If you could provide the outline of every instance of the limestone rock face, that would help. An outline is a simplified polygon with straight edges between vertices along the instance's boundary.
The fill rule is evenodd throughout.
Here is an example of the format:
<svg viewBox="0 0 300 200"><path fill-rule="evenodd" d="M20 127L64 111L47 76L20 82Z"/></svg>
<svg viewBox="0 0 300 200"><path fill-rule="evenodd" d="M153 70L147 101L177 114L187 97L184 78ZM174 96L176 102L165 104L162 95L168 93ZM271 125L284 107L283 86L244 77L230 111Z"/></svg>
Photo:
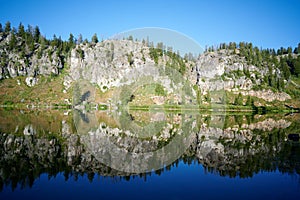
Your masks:
<svg viewBox="0 0 300 200"><path fill-rule="evenodd" d="M16 38L17 41L14 48L12 49L8 46L11 39L11 33L7 37L0 32L0 38L5 38L2 40L0 40L0 54L3 61L0 66L0 79L9 78L14 78L18 76L22 76L35 77L38 75L59 75L59 70L63 68L63 58L59 54L57 48L49 45L41 47L41 44L36 43L33 45L33 49L29 50L29 48L25 45L23 40L19 37ZM22 51L18 50L22 48Z"/></svg>
<svg viewBox="0 0 300 200"><path fill-rule="evenodd" d="M106 91L108 89L112 87L116 87L120 86L120 82L123 77L128 77L138 75L135 73L139 71L142 73L144 72L145 66L154 65L154 63L151 59L149 55L149 48L139 42L130 41L124 40L108 40L101 43L98 43L92 46L90 45L80 45L76 47L78 48L72 50L70 60L70 74L73 80L85 79L90 81L98 85L102 91ZM84 57L82 58L77 54L79 48L84 52ZM136 72L131 74L134 70Z"/></svg>
<svg viewBox="0 0 300 200"><path fill-rule="evenodd" d="M62 62L58 56L55 53L51 55L51 58L49 57L50 56L45 54L40 58L39 59L37 55L33 55L32 60L32 66L28 72L28 75L34 75L34 73L45 75L49 75L53 74L55 75L59 74L59 69L62 69L63 67ZM36 71L33 70L36 69Z"/></svg>
<svg viewBox="0 0 300 200"><path fill-rule="evenodd" d="M226 86L225 89L231 89L235 87L240 87L238 88L247 90L252 88L253 84L250 78L243 75L243 71L249 71L251 77L255 76L254 72L259 73L262 77L268 72L264 69L260 69L257 67L252 65L248 65L244 58L234 54L234 55L227 50L221 50L217 52L208 52L200 55L196 61L196 66L194 69L196 75L197 73L197 83L201 86L201 79L206 81L210 81L210 84L219 85L219 82L214 80L222 80L223 84ZM217 86L210 86L211 88L215 88ZM240 74L236 74L235 72L240 72Z"/></svg>
<svg viewBox="0 0 300 200"><path fill-rule="evenodd" d="M104 92L112 88L119 87L125 84L131 84L139 77L147 76L158 77L160 68L174 65L175 61L165 53L159 56L155 63L153 59L150 55L150 47L141 42L128 40L108 40L94 44L92 43L83 43L76 45L67 55L60 55L60 51L57 47L49 45L41 47L42 45L36 43L33 51L29 51L26 47L23 54L14 49L10 49L8 45L11 39L11 33L7 36L0 34L0 55L6 59L0 67L0 79L13 78L20 76L26 76L26 84L31 87L38 83L38 75L46 76L59 75L65 66L63 86L64 86L63 92L67 93L73 82L84 79L99 87ZM275 93L270 90L254 91L264 83L266 76L270 73L267 67L258 67L248 63L245 58L230 50L223 49L215 52L207 52L200 55L197 59L191 60L182 59L186 69L185 71L184 78L190 81L192 85L198 85L202 93L209 91L220 90L240 92L244 95L255 96L270 101L278 100L282 102L291 98L287 93ZM172 89L179 87L176 85L170 87L170 81L166 78L160 76L160 82L166 89L168 93L172 93ZM275 67L271 70L277 77L281 77L281 71ZM22 42L20 41L16 44L16 49L22 46Z"/></svg>
<svg viewBox="0 0 300 200"><path fill-rule="evenodd" d="M11 78L15 78L17 76L29 76L44 75L48 75L55 74L55 75L59 74L59 69L63 68L62 64L59 58L58 57L54 57L51 62L47 56L43 56L43 57L39 59L34 55L31 60L30 59L31 64L30 66L26 66L23 59L16 57L11 57L12 60L8 62L6 68L1 68L2 73L0 73L0 77L1 79L11 77Z"/></svg>
<svg viewBox="0 0 300 200"><path fill-rule="evenodd" d="M217 52L208 52L203 54L199 56L195 63L195 67L192 69L192 73L190 74L191 80L196 80L196 84L204 91L222 90L229 91L240 92L244 95L248 95L258 97L270 102L275 100L284 101L292 98L286 93L282 92L273 92L270 90L263 90L255 91L253 90L254 86L260 87L263 82L264 77L268 74L267 68L260 68L253 65L247 64L245 58L238 55L234 54L228 50L220 50ZM275 67L272 73L281 76L280 70Z"/></svg>

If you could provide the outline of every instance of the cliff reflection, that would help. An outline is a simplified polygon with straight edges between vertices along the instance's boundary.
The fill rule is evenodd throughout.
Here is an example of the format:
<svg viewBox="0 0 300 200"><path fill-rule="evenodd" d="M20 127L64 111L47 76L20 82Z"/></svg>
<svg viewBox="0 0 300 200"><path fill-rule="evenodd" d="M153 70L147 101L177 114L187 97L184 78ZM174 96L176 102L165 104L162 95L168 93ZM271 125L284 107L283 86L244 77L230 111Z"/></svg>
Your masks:
<svg viewBox="0 0 300 200"><path fill-rule="evenodd" d="M20 113L20 111L1 112L0 119L0 190L5 186L11 186L13 190L19 185L23 188L32 186L35 180L42 174L47 173L50 178L62 173L67 181L70 177L76 180L80 176L86 175L91 182L96 174L105 177L110 177L115 180L129 180L137 176L142 177L146 180L151 173L159 174L178 166L180 160L187 164L198 163L204 166L206 171L224 176L247 178L261 171L273 171L278 170L283 173L295 174L300 175L300 148L299 139L290 140L292 133L295 139L300 132L299 116L295 115L291 116L267 115L258 116L246 115L196 115L190 114L135 112L126 115L121 114L116 117L105 113L94 113L86 116L91 120L77 123L83 126L82 132L77 133L73 120L72 111L67 115L60 111L51 111ZM92 127L83 123L93 123Z"/></svg>

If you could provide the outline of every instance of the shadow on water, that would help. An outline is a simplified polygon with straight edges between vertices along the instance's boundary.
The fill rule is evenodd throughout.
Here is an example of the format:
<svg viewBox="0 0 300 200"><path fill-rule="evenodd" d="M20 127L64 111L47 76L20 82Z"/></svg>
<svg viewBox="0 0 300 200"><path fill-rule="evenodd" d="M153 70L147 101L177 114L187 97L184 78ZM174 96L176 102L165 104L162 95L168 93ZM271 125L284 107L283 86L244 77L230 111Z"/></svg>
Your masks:
<svg viewBox="0 0 300 200"><path fill-rule="evenodd" d="M62 172L66 180L72 177L75 181L80 176L87 175L89 180L93 181L95 174L105 177L110 177L116 180L129 180L137 176L145 179L153 173L158 175L177 167L179 162L202 165L207 172L229 177L249 178L262 171L268 172L277 170L282 173L300 176L300 145L299 141L300 125L300 115L227 115L189 114L137 111L114 113L109 113L97 111L93 112L45 110L41 111L0 110L0 189L10 186L14 190L18 185L22 188L31 187L35 181L42 174L46 173L51 178Z"/></svg>

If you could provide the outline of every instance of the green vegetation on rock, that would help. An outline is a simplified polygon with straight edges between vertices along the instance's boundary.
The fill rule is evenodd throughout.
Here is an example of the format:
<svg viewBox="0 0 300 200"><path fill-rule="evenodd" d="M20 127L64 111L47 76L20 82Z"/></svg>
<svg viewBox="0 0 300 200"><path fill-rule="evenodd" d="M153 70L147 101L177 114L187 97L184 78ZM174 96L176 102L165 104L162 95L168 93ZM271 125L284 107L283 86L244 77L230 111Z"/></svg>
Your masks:
<svg viewBox="0 0 300 200"><path fill-rule="evenodd" d="M90 40L83 39L81 34L76 38L71 32L66 42L54 34L51 40L43 36L38 26L25 28L21 22L17 28L12 27L8 21L0 31L0 78L1 93L0 104L8 106L21 104L58 105L70 104L74 96L78 95L77 103L81 102L82 92L77 93L76 83L83 79L90 81L97 90L94 97L95 103L88 106L99 104L104 105L110 105L114 92L121 88L120 107L128 104L132 107L150 108L156 105L162 105L167 108L178 108L183 109L190 106L201 109L208 109L224 107L233 110L252 110L263 112L270 110L299 110L300 84L300 61L299 50L300 44L294 48L266 49L258 48L251 43L243 42L238 43L232 42L228 44L223 43L218 46L208 47L202 55L195 57L191 54L187 54L182 57L173 47L167 47L161 42L155 44L144 40L140 42L131 36L123 40L117 40L99 41L96 32ZM153 85L146 86L138 82L134 85L136 92L126 82L136 82L136 78L142 70L148 76L158 76L155 71L158 71L161 78L160 82L152 77ZM223 91L224 95L220 94L216 95L217 91ZM150 65L155 67L148 69Z"/></svg>

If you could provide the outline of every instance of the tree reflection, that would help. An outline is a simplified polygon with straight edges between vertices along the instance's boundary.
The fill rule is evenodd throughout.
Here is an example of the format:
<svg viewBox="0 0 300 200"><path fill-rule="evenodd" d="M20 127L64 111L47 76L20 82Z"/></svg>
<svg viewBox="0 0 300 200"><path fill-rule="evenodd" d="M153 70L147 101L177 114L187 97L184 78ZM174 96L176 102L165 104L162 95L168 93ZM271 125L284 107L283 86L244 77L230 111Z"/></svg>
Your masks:
<svg viewBox="0 0 300 200"><path fill-rule="evenodd" d="M108 177L116 181L124 180L129 181L136 177L142 178L146 181L153 174L160 176L166 171L171 171L173 167L177 168L180 161L188 165L199 164L203 165L205 172L231 177L249 178L262 171L270 172L277 171L283 173L300 175L300 145L299 141L289 140L288 134L298 134L300 129L299 120L291 119L283 121L277 120L273 120L266 121L269 117L263 117L259 120L253 116L226 116L224 128L214 127L213 121L211 116L199 116L196 117L197 128L200 128L198 132L193 133L193 142L183 155L172 163L155 171L136 174L123 172L109 167L98 161L93 155L88 153L82 143L81 135L71 134L52 134L50 137L47 131L33 135L23 135L12 133L6 133L2 132L0 135L0 191L5 187L10 186L13 190L18 187L23 188L32 187L36 179L46 173L49 179L55 178L58 174L62 174L67 182L71 178L76 181L79 177L86 176L89 181L93 182L96 175L102 177ZM273 123L274 127L270 127ZM120 137L127 137L123 135Z"/></svg>

